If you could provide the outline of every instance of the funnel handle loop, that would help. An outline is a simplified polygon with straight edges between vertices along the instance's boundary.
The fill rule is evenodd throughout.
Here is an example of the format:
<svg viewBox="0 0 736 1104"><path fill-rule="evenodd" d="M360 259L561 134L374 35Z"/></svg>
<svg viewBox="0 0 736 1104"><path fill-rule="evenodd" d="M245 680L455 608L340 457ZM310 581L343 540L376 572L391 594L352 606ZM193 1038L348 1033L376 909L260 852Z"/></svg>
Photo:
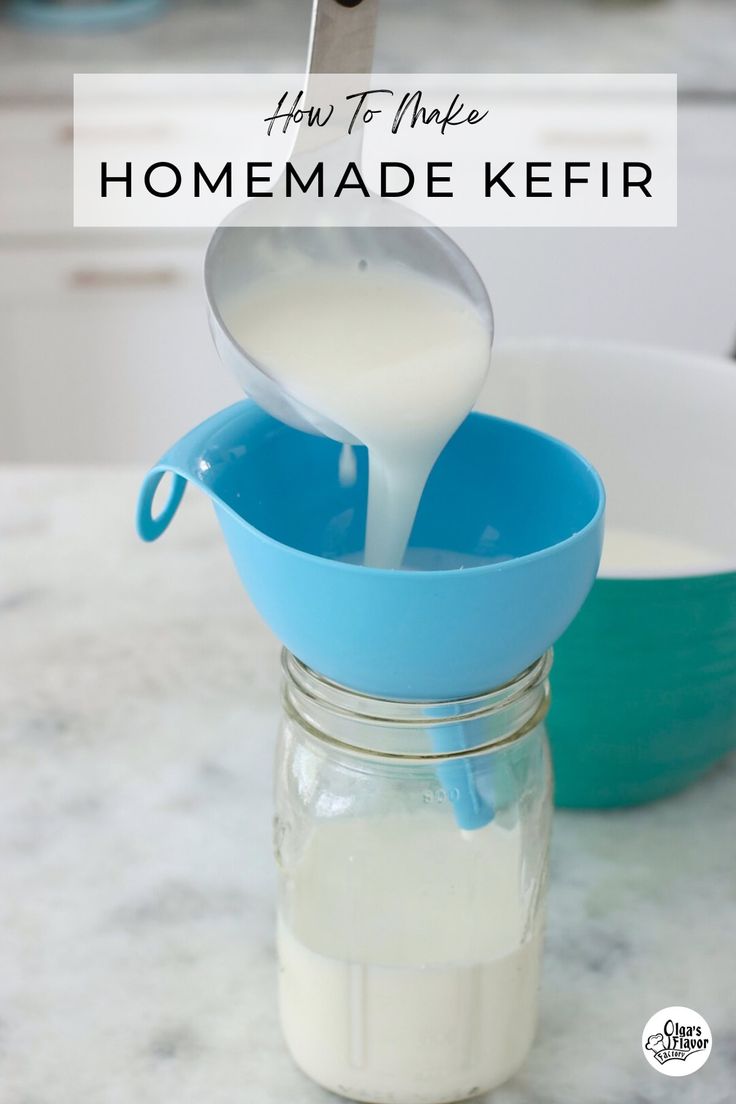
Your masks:
<svg viewBox="0 0 736 1104"><path fill-rule="evenodd" d="M167 467L158 467L151 470L144 479L138 499L136 521L138 534L144 541L152 542L162 535L174 517L186 489L187 479L179 473ZM156 517L153 513L153 500L158 487L162 479L167 473L171 474L171 486L169 496L165 506Z"/></svg>

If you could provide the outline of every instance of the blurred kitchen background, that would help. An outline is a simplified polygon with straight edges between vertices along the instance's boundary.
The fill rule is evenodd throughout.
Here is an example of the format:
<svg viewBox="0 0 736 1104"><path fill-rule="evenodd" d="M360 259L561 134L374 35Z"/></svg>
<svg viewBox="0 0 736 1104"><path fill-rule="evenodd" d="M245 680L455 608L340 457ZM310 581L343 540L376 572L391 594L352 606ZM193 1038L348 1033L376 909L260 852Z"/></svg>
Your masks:
<svg viewBox="0 0 736 1104"><path fill-rule="evenodd" d="M133 460L146 464L206 414L240 397L215 355L207 329L201 272L208 231L75 231L72 226L72 76L73 72L299 71L304 65L311 0L97 0L93 3L67 0L0 0L0 460L78 462ZM732 353L736 340L736 0L382 0L375 68L388 71L677 71L680 91L680 226L675 230L492 230L455 232L487 280L496 315L497 338L544 335L607 338L720 353Z"/></svg>

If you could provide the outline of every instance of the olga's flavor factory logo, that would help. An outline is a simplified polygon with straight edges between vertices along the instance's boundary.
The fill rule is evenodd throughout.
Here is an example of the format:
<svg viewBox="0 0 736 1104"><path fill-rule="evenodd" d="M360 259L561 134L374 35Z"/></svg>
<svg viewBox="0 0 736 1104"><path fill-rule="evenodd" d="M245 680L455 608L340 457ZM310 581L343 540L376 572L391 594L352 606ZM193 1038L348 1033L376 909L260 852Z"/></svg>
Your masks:
<svg viewBox="0 0 736 1104"><path fill-rule="evenodd" d="M702 1067L709 1057L712 1045L711 1031L705 1019L693 1010L682 1006L672 1006L659 1011L647 1022L642 1035L642 1046L645 1058L653 1068L668 1076L680 1077L689 1075Z"/></svg>

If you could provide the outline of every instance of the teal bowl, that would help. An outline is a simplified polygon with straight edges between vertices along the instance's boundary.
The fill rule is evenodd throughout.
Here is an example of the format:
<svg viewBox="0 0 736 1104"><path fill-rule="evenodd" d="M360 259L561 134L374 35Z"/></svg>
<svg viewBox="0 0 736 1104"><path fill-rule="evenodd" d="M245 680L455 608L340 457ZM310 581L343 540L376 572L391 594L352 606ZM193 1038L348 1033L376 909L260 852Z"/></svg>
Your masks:
<svg viewBox="0 0 736 1104"><path fill-rule="evenodd" d="M606 532L599 576L579 615L555 647L549 727L555 769L557 805L573 807L608 807L641 803L676 792L701 776L736 746L736 365L727 360L624 345L530 340L498 346L481 408L529 424L561 438L583 452L602 474L608 497Z"/></svg>

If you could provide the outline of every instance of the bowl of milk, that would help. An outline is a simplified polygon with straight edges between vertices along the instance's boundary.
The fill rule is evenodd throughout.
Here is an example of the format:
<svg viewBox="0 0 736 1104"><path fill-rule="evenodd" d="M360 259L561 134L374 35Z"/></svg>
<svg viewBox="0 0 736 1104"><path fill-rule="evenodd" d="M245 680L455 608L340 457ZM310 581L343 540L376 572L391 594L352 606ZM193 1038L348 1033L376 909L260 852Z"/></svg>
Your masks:
<svg viewBox="0 0 736 1104"><path fill-rule="evenodd" d="M599 576L580 614L555 647L550 722L558 805L598 807L634 804L675 792L702 774L736 746L736 433L736 365L725 359L636 346L569 341L528 340L497 346L493 374L478 406L557 435L584 453L600 472L607 489L607 525Z"/></svg>

